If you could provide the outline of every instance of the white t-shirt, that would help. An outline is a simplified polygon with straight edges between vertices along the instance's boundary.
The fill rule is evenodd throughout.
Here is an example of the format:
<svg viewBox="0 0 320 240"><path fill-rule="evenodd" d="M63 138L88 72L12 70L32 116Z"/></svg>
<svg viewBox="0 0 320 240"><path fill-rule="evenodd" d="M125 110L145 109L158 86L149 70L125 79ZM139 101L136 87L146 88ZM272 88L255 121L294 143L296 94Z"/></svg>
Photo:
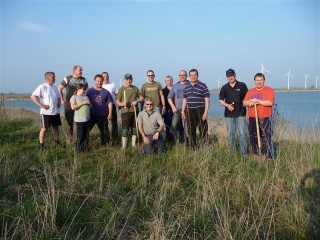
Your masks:
<svg viewBox="0 0 320 240"><path fill-rule="evenodd" d="M37 96L39 99L41 104L48 105L51 107L47 110L43 108L40 109L40 114L49 115L55 115L59 114L60 110L58 107L58 103L60 100L59 92L57 87L53 85L51 87L48 83L44 83L40 85L36 88L36 90L31 94Z"/></svg>
<svg viewBox="0 0 320 240"><path fill-rule="evenodd" d="M113 83L109 83L107 84L103 84L102 87L110 92L111 95L113 100L113 103L115 103L116 97L117 96L115 96L118 90L117 89L116 85Z"/></svg>

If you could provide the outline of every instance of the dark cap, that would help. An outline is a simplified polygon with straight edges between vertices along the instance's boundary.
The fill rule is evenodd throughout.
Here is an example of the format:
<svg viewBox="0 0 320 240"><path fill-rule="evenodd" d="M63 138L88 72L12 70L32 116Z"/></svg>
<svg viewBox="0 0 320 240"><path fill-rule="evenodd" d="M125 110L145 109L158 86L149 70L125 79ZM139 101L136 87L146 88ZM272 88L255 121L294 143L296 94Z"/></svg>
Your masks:
<svg viewBox="0 0 320 240"><path fill-rule="evenodd" d="M132 79L132 75L128 73L124 75L124 79Z"/></svg>
<svg viewBox="0 0 320 240"><path fill-rule="evenodd" d="M227 77L231 76L235 76L235 71L233 69L229 69L226 71L226 75Z"/></svg>

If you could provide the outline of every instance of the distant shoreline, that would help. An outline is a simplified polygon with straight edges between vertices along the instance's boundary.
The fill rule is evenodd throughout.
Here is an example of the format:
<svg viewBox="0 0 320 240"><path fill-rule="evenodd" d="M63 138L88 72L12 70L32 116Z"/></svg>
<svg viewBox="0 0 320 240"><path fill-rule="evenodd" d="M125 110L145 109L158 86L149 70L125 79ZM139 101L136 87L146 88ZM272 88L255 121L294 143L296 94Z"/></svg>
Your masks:
<svg viewBox="0 0 320 240"><path fill-rule="evenodd" d="M12 93L8 93L10 94L2 93L4 94L0 95L0 100L16 101L23 100L30 100L31 93L18 94ZM320 92L320 89L294 89L290 90L284 89L274 89L275 92ZM217 90L210 90L210 93L219 93L219 91Z"/></svg>
<svg viewBox="0 0 320 240"><path fill-rule="evenodd" d="M285 89L274 89L274 92L290 92L288 93L293 92L320 92L320 89L293 89L289 90ZM218 93L221 91L215 90L210 90L210 93Z"/></svg>

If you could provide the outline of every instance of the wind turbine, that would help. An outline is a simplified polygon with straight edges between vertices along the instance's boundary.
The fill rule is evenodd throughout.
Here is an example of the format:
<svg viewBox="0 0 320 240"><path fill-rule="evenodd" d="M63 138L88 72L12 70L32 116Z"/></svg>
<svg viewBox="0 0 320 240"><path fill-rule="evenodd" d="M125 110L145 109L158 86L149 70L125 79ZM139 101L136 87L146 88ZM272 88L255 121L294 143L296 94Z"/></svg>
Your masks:
<svg viewBox="0 0 320 240"><path fill-rule="evenodd" d="M290 78L294 78L293 77L290 72L291 69L288 70L290 71L286 74L284 75L287 76L288 76L288 91L290 88Z"/></svg>
<svg viewBox="0 0 320 240"><path fill-rule="evenodd" d="M307 89L307 81L309 74L304 74L305 80L305 89Z"/></svg>
<svg viewBox="0 0 320 240"><path fill-rule="evenodd" d="M218 90L220 90L220 76L218 80L217 79L218 85Z"/></svg>
<svg viewBox="0 0 320 240"><path fill-rule="evenodd" d="M264 70L266 72L271 72L269 70L265 69L262 62L261 63L261 73L264 74Z"/></svg>
<svg viewBox="0 0 320 240"><path fill-rule="evenodd" d="M316 89L318 89L318 85L317 82L318 84L318 79L319 75L318 74L315 78L316 82Z"/></svg>

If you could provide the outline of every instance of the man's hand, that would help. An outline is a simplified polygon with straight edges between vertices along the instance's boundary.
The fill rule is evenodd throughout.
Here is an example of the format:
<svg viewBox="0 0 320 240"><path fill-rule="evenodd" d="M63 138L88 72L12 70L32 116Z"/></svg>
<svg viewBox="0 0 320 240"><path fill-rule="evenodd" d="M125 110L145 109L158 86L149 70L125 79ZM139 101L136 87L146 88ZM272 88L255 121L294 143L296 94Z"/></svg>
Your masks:
<svg viewBox="0 0 320 240"><path fill-rule="evenodd" d="M154 133L156 134L153 135L153 140L157 141L159 138L160 132L158 131Z"/></svg>

